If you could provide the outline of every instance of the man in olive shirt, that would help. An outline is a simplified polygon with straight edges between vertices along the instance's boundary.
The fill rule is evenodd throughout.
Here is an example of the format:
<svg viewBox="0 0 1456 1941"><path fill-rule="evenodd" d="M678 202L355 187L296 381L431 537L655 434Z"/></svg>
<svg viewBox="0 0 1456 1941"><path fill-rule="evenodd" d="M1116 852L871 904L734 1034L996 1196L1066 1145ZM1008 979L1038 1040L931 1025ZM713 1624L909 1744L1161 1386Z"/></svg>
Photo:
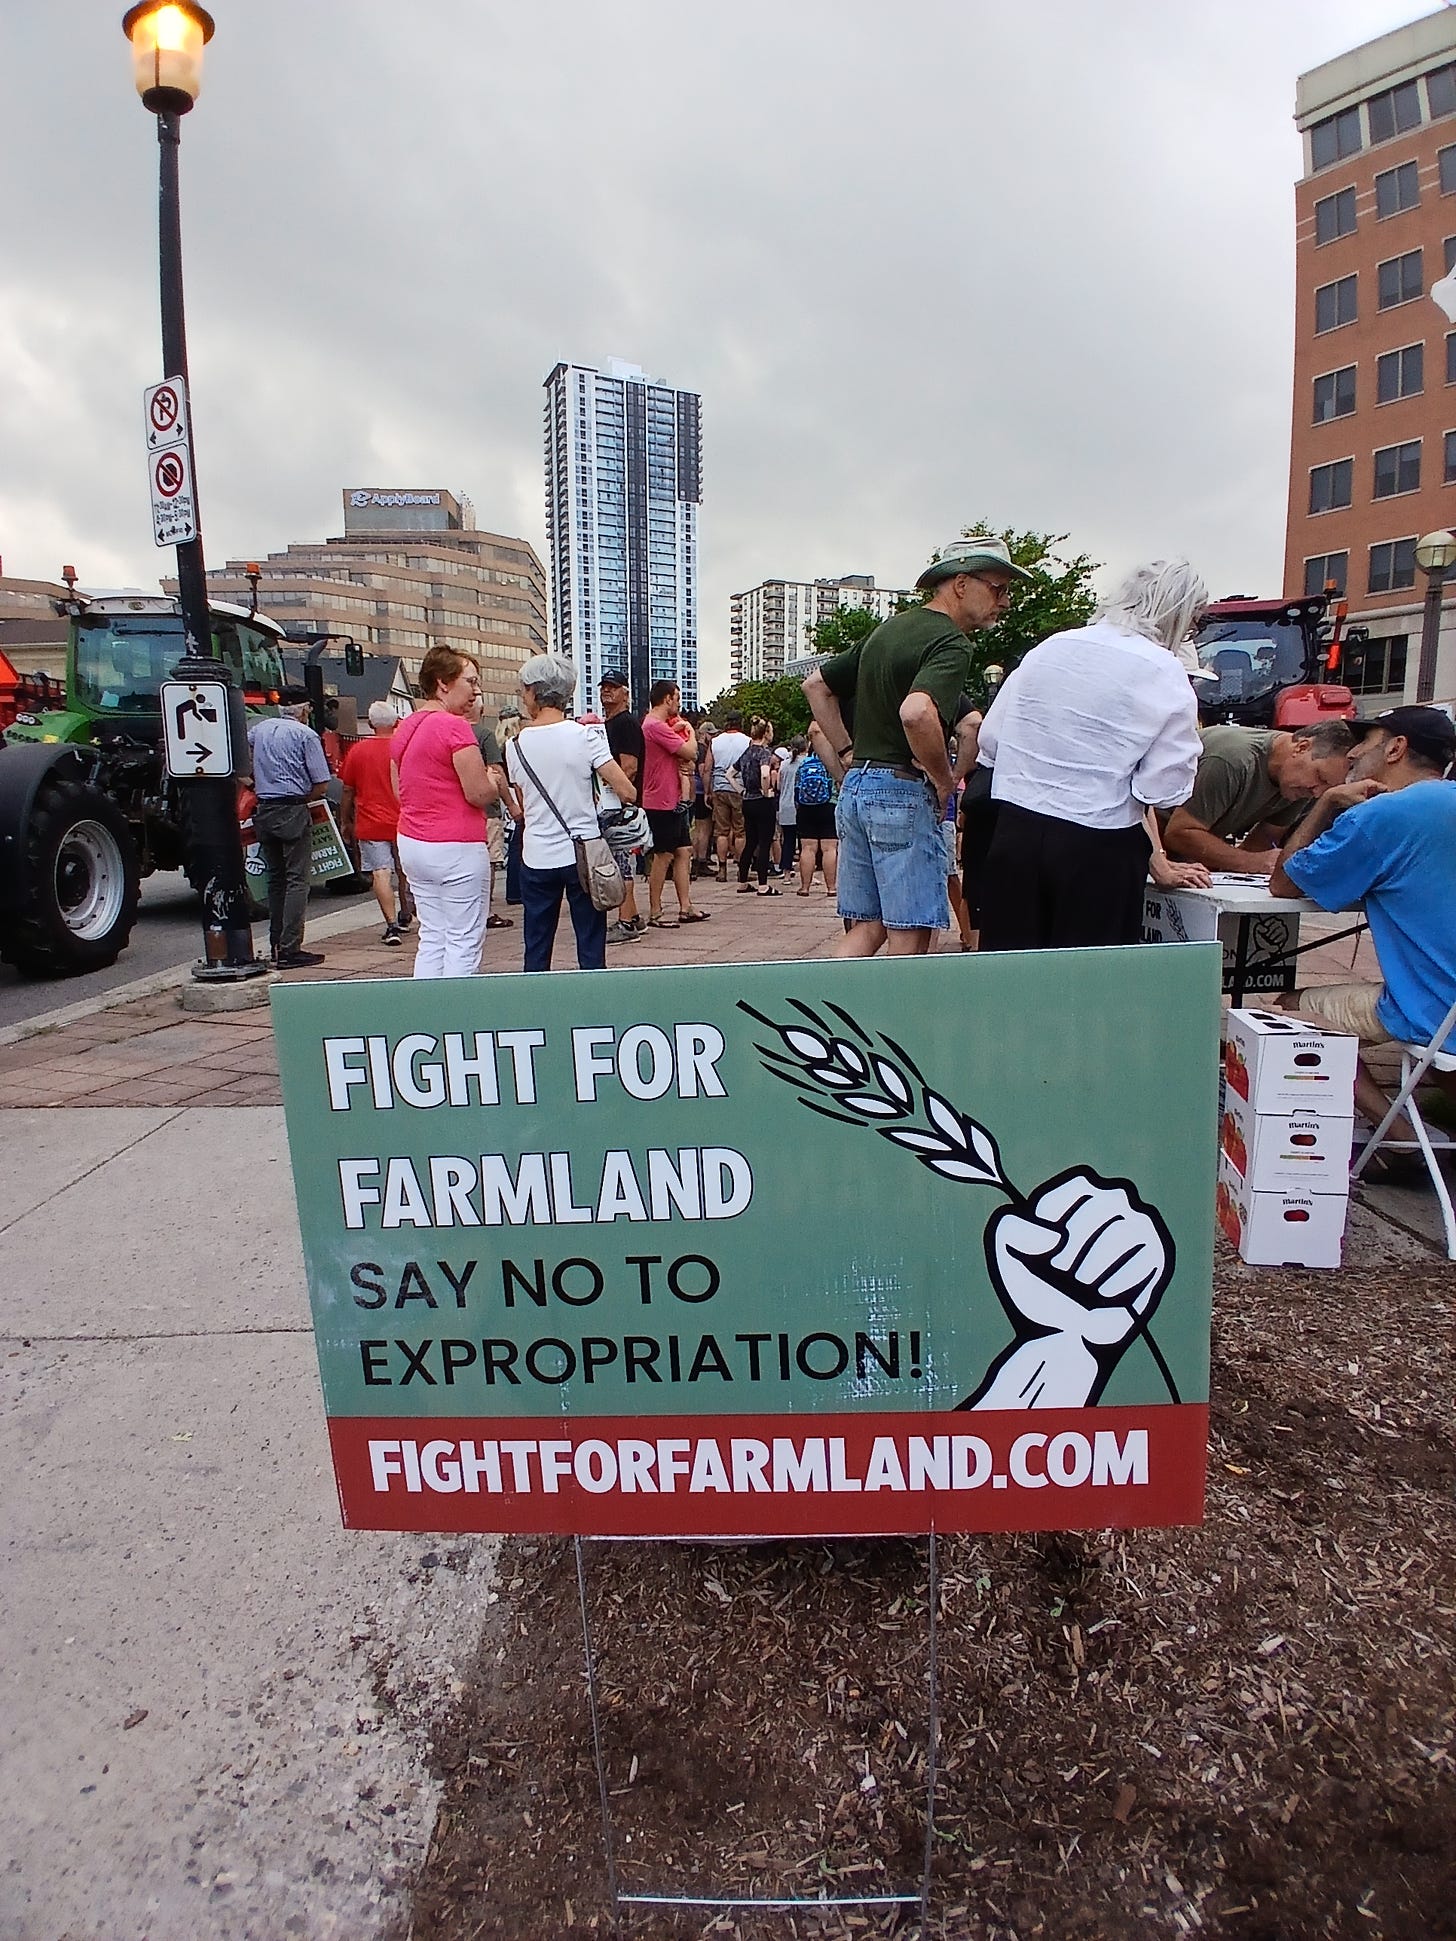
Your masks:
<svg viewBox="0 0 1456 1941"><path fill-rule="evenodd" d="M1169 856L1217 870L1269 874L1285 837L1310 802L1344 781L1355 740L1349 723L1338 718L1281 733L1221 724L1201 731L1203 749L1191 798L1167 817L1163 843Z"/></svg>
<svg viewBox="0 0 1456 1941"><path fill-rule="evenodd" d="M848 763L838 805L838 911L848 926L836 956L872 956L887 940L889 954L924 954L937 930L949 926L944 847L939 827L954 784L947 748L962 691L971 676L968 634L998 620L1015 580L1032 577L1012 562L1003 540L962 536L942 550L916 581L931 594L924 605L895 615L856 646L821 664L803 683L804 694L838 764ZM853 702L854 735L847 732L840 702Z"/></svg>

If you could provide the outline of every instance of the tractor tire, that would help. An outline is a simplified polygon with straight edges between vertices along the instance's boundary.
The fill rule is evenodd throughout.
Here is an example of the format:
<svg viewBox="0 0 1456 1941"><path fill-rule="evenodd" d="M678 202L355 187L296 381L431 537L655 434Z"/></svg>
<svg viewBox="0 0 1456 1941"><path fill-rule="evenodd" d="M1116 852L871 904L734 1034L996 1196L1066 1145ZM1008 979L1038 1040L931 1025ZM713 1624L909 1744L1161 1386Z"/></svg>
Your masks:
<svg viewBox="0 0 1456 1941"><path fill-rule="evenodd" d="M40 786L25 833L25 897L0 946L0 953L24 976L38 978L73 975L111 966L126 946L139 909L140 873L136 846L124 817L108 797L83 782L50 777Z"/></svg>

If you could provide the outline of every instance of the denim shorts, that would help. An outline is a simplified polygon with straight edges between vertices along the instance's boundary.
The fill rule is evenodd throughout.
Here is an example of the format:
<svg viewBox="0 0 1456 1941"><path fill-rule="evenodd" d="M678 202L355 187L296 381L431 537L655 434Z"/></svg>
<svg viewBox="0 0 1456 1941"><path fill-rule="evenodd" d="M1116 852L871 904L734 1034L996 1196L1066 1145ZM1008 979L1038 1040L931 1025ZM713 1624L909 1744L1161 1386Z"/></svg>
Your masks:
<svg viewBox="0 0 1456 1941"><path fill-rule="evenodd" d="M898 776L888 769L854 769L845 777L836 813L839 845L838 910L841 917L853 922L880 921L889 929L945 929L950 920L946 886L946 852L940 832L941 810L933 788L923 780Z"/></svg>

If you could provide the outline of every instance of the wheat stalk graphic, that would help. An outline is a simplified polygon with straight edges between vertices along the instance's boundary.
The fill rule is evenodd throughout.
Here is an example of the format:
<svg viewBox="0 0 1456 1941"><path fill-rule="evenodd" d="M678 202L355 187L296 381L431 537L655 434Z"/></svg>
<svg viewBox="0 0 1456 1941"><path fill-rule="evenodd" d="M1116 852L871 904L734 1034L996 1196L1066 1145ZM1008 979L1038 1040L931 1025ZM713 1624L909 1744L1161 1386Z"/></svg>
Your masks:
<svg viewBox="0 0 1456 1941"><path fill-rule="evenodd" d="M829 1002L819 1011L798 1000L789 1001L804 1023L779 1024L742 1000L737 1007L777 1037L779 1045L754 1044L768 1071L798 1089L801 1104L842 1124L869 1128L910 1153L930 1170L954 1182L998 1187L1017 1206L1026 1201L1005 1175L996 1141L989 1130L930 1087L912 1056L889 1036L871 1037L846 1011Z"/></svg>

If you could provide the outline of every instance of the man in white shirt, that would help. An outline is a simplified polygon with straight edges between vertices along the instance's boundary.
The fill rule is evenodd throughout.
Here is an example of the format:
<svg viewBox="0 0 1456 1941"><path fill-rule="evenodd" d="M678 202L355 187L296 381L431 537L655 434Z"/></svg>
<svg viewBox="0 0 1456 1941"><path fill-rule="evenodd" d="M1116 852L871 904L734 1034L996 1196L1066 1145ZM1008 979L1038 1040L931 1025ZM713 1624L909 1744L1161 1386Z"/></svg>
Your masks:
<svg viewBox="0 0 1456 1941"><path fill-rule="evenodd" d="M1185 560L1138 567L1085 628L1052 636L1031 650L1003 684L979 732L979 762L993 769L992 796L1000 805L982 886L982 950L1137 944L1151 844L1144 822L1148 808L1170 810L1191 795L1201 750L1195 696L1179 651L1208 599L1206 586Z"/></svg>
<svg viewBox="0 0 1456 1941"><path fill-rule="evenodd" d="M728 861L740 852L744 835L742 784L730 771L750 745L749 737L743 730L741 713L733 712L726 717L724 729L714 737L711 747L712 758L709 796L718 864L718 882L727 882Z"/></svg>

